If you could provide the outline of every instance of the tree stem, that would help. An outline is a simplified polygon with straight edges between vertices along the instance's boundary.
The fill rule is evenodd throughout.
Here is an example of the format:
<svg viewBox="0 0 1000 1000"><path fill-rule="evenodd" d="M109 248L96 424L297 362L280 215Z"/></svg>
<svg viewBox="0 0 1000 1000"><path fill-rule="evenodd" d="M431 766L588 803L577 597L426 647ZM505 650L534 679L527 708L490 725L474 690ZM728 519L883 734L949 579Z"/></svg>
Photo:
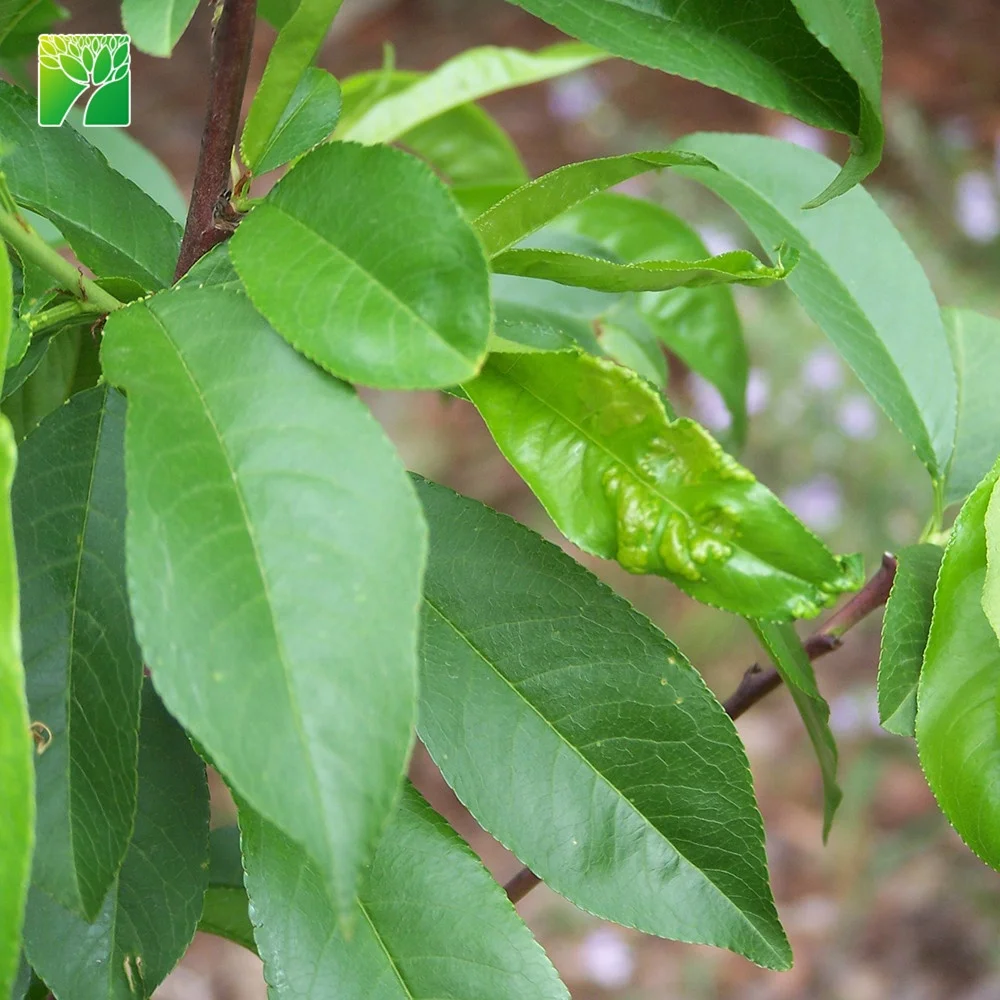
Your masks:
<svg viewBox="0 0 1000 1000"><path fill-rule="evenodd" d="M231 191L231 159L236 140L250 60L256 14L256 0L221 0L222 10L213 28L209 97L193 191L175 274L175 281L182 277L199 258L225 239L231 230L216 226L221 208L227 206Z"/></svg>
<svg viewBox="0 0 1000 1000"><path fill-rule="evenodd" d="M886 603L894 580L897 564L896 558L887 552L883 557L879 568L858 593L832 615L823 627L808 638L803 644L809 658L812 662L842 645L842 637L870 614ZM783 682L775 668L763 669L756 663L747 669L737 688L723 703L726 713L735 720ZM504 886L508 898L515 904L542 881L526 866L516 873Z"/></svg>

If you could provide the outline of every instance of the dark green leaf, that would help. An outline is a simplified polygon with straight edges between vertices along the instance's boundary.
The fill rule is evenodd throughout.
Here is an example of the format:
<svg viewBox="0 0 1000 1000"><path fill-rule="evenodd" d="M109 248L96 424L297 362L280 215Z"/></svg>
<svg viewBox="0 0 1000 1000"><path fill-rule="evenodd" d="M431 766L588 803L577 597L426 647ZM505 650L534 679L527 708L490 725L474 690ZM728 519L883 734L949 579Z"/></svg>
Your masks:
<svg viewBox="0 0 1000 1000"><path fill-rule="evenodd" d="M635 304L635 313L673 353L718 389L732 417L731 439L738 448L743 442L746 431L745 393L748 374L748 360L740 321L730 289L718 286L643 293ZM710 256L699 236L684 222L656 204L617 194L604 193L589 199L557 221L559 228L593 239L626 262L661 259L699 260Z"/></svg>
<svg viewBox="0 0 1000 1000"><path fill-rule="evenodd" d="M645 151L569 164L559 168L518 188L481 214L475 221L488 256L492 258L518 243L587 198L640 174L679 165L712 167L703 157L691 154L665 151Z"/></svg>
<svg viewBox="0 0 1000 1000"><path fill-rule="evenodd" d="M64 402L71 394L81 353L81 331L77 329L44 340L48 347L42 353L34 369L19 388L4 396L3 411L12 422L17 440L22 440L53 410ZM15 372L22 372L20 367L11 371L12 380ZM29 362L30 352L23 361Z"/></svg>
<svg viewBox="0 0 1000 1000"><path fill-rule="evenodd" d="M229 241L225 241L200 258L178 282L178 287L195 286L199 288L218 287L245 293L242 282L232 263L229 251Z"/></svg>
<svg viewBox="0 0 1000 1000"><path fill-rule="evenodd" d="M267 20L276 28L280 29L289 18L298 6L300 0L259 0L258 7L258 15Z"/></svg>
<svg viewBox="0 0 1000 1000"><path fill-rule="evenodd" d="M108 379L127 388L128 567L132 608L143 652L165 703L212 757L240 795L300 840L325 871L341 908L351 907L356 883L394 801L411 744L415 710L417 610L425 543L421 514L397 457L355 392L300 357L271 330L242 294L218 288L180 288L113 313L106 326L102 357Z"/></svg>
<svg viewBox="0 0 1000 1000"><path fill-rule="evenodd" d="M1000 644L987 616L997 611L996 587L984 593L988 561L992 575L998 560L997 526L1000 522L996 491L1000 466L998 462L969 496L955 520L940 568L934 599L934 609L917 693L916 740L923 772L944 813L968 846L991 867L1000 868L1000 788L996 782L1000 767L1000 722L997 705L1000 694Z"/></svg>
<svg viewBox="0 0 1000 1000"><path fill-rule="evenodd" d="M536 52L490 46L469 49L447 61L432 72L416 80L402 91L386 96L369 107L347 125L342 138L367 144L386 143L400 140L413 129L456 108L492 94L571 73L608 58L606 53L589 45L572 42L554 45Z"/></svg>
<svg viewBox="0 0 1000 1000"><path fill-rule="evenodd" d="M0 418L0 583L0 799L4 817L0 825L0 991L0 996L10 996L18 970L22 926L34 837L34 796L28 711L25 693L25 675L21 660L21 646L18 625L18 586L10 508L10 492L16 458L13 434L7 419ZM7 270L6 277L0 273L0 296L5 285L9 295L10 281L6 255L0 252L0 270ZM0 309L0 327L6 313Z"/></svg>
<svg viewBox="0 0 1000 1000"><path fill-rule="evenodd" d="M249 912L249 902L243 882L243 871L239 829L235 826L217 828L211 832L209 882L198 930L228 939L252 951L257 952Z"/></svg>
<svg viewBox="0 0 1000 1000"><path fill-rule="evenodd" d="M818 690L810 660L792 624L760 621L752 621L751 626L786 684L799 712L817 756L823 781L824 814L823 835L824 842L829 833L834 815L843 796L837 782L838 753L835 740L829 725L829 706Z"/></svg>
<svg viewBox="0 0 1000 1000"><path fill-rule="evenodd" d="M5 152L0 161L10 189L18 203L46 217L61 231L80 260L98 274L133 278L149 290L163 287L171 282L179 248L181 227L136 185L111 168L99 152L71 127L43 128L37 125L36 99L0 80L0 128Z"/></svg>
<svg viewBox="0 0 1000 1000"><path fill-rule="evenodd" d="M0 60L19 60L37 54L38 34L51 31L57 22L67 19L70 15L66 8L50 0L8 0L0 8Z"/></svg>
<svg viewBox="0 0 1000 1000"><path fill-rule="evenodd" d="M516 275L609 292L635 292L658 291L682 287L698 288L715 284L769 285L788 276L795 262L782 263L780 256L775 266L766 265L749 251L731 251L718 256L696 261L672 260L650 261L626 264L561 251L538 249L513 249L501 253L491 259L490 266L495 273Z"/></svg>
<svg viewBox="0 0 1000 1000"><path fill-rule="evenodd" d="M381 840L355 905L354 932L347 940L338 928L337 912L324 892L323 880L300 848L252 811L240 809L247 879L256 933L272 1000L326 1000L331 997L377 997L381 1000L437 1000L444 997L477 1000L568 1000L568 994L543 952L500 889L469 848L412 788L408 787Z"/></svg>
<svg viewBox="0 0 1000 1000"><path fill-rule="evenodd" d="M129 33L133 44L142 51L156 56L167 57L185 30L198 4L198 0L122 0L122 15L125 31Z"/></svg>
<svg viewBox="0 0 1000 1000"><path fill-rule="evenodd" d="M169 715L147 683L143 692L140 734L138 807L133 838L119 873L93 922L89 923L60 906L43 890L32 886L24 931L28 959L59 1000L146 1000L184 954L195 933L207 882L209 799L204 765L192 748L184 732Z"/></svg>
<svg viewBox="0 0 1000 1000"><path fill-rule="evenodd" d="M478 240L439 180L418 160L390 147L338 143L321 146L302 159L241 224L231 243L231 257L255 306L294 347L339 377L383 388L444 387L474 376L485 356L491 320L487 268Z"/></svg>
<svg viewBox="0 0 1000 1000"><path fill-rule="evenodd" d="M630 572L664 575L697 599L751 617L777 619L812 617L844 591L861 584L861 567L855 560L835 557L749 471L734 461L695 421L668 419L661 396L641 379L612 362L583 355L559 354L494 355L478 378L463 386L507 458L530 486L564 535L587 552L620 562Z"/></svg>
<svg viewBox="0 0 1000 1000"><path fill-rule="evenodd" d="M51 338L40 337L30 343L21 360L17 365L5 372L2 393L2 401L6 399L20 388L39 366L51 342Z"/></svg>
<svg viewBox="0 0 1000 1000"><path fill-rule="evenodd" d="M823 182L823 194L813 200L814 205L841 193L868 175L879 162L884 138L880 115L881 43L877 13L871 0L854 0L848 5L821 0L761 0L749 6L726 0L656 0L573 0L511 0L570 35L598 45L621 57L716 87L823 128L839 131L852 137L852 156L834 182Z"/></svg>
<svg viewBox="0 0 1000 1000"><path fill-rule="evenodd" d="M886 730L901 736L913 736L917 704L917 689L934 606L934 593L943 552L938 545L920 544L906 547L898 553L896 573L884 616L878 672L878 702L880 723Z"/></svg>
<svg viewBox="0 0 1000 1000"><path fill-rule="evenodd" d="M826 333L876 401L906 437L935 479L947 468L955 429L956 388L951 359L940 313L926 275L894 226L868 193L859 187L819 211L802 211L799 207L809 193L833 178L837 167L822 155L796 145L761 136L704 133L679 140L678 145L710 157L719 169L683 171L711 189L737 210L765 247L786 241L801 252L799 263L787 282L808 313Z"/></svg>
<svg viewBox="0 0 1000 1000"><path fill-rule="evenodd" d="M31 716L52 735L48 748L36 758L39 828L32 875L33 883L68 909L94 918L123 859L134 822L142 659L132 631L125 576L125 494L124 451L125 399L114 390L104 386L79 394L53 412L25 441L12 498L22 593L21 623Z"/></svg>
<svg viewBox="0 0 1000 1000"><path fill-rule="evenodd" d="M597 579L554 546L513 521L431 483L417 485L431 528L422 651L420 735L448 781L476 819L553 888L589 912L656 935L727 947L769 968L788 968L792 957L772 903L763 848L763 831L744 751L732 724L699 675L661 632Z"/></svg>
<svg viewBox="0 0 1000 1000"><path fill-rule="evenodd" d="M263 76L255 94L240 140L240 152L248 170L256 173L276 129L303 76L315 58L341 5L342 0L301 0L282 25L270 52Z"/></svg>
<svg viewBox="0 0 1000 1000"><path fill-rule="evenodd" d="M18 31L25 27L39 7L46 6L41 0L5 0L0 6L0 42L4 41L10 34Z"/></svg>
<svg viewBox="0 0 1000 1000"><path fill-rule="evenodd" d="M946 503L961 501L978 483L994 463L1000 450L1000 395L997 391L997 373L1000 369L1000 321L970 310L946 309L943 313L958 385L954 451L947 469L944 499Z"/></svg>
<svg viewBox="0 0 1000 1000"><path fill-rule="evenodd" d="M314 67L306 70L269 139L263 146L256 169L258 173L267 172L291 161L327 138L333 131L340 113L341 95L339 83L330 73Z"/></svg>

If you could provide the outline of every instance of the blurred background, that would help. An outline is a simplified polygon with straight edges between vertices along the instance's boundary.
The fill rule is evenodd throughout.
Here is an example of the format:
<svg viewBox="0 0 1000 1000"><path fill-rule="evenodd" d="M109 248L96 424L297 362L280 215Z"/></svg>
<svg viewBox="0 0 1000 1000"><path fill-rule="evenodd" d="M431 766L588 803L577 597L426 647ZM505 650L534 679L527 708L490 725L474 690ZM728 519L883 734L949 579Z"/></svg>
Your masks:
<svg viewBox="0 0 1000 1000"><path fill-rule="evenodd" d="M656 940L600 922L540 886L519 905L577 1000L883 1000L1000 1000L1000 880L971 856L941 817L919 772L913 744L881 732L874 703L879 623L876 616L817 668L840 746L844 801L826 847L821 840L820 774L788 694L778 691L738 722L755 775L778 909L796 952L793 972L769 973L723 951ZM868 184L927 269L942 305L968 305L1000 317L1000 6L996 0L877 0L885 30L886 160ZM883 552L914 541L931 510L930 484L915 458L789 293L778 287L764 290L736 289L752 365L749 387L750 435L742 460L838 552L862 552L871 571ZM661 146L691 130L763 131L844 158L842 140L708 88L615 59L572 76L486 99L485 105L513 135L533 176L572 160ZM382 64L384 42L393 43L399 68L427 70L469 46L491 44L535 49L560 39L557 32L503 0L347 0L318 62L341 78ZM369 401L411 468L502 509L557 541L553 529L466 403L427 394L368 394ZM133 53L133 134L166 163L185 195L190 188L198 151L208 74L209 5L205 3L169 62ZM573 552L665 629L723 697L759 654L746 627L736 618L698 606L662 580L633 577ZM235 945L200 935L185 961L156 994L164 1000L252 1000L266 996L258 961ZM658 201L696 225L712 252L756 245L737 218L707 193L666 173L631 181L628 192ZM415 782L504 881L521 866L459 807L422 751L412 765ZM677 408L722 431L726 411L712 387L672 363L669 393ZM61 31L121 31L114 0L61 0L73 14ZM249 93L261 74L274 32L259 25ZM215 823L232 822L231 805L217 788Z"/></svg>

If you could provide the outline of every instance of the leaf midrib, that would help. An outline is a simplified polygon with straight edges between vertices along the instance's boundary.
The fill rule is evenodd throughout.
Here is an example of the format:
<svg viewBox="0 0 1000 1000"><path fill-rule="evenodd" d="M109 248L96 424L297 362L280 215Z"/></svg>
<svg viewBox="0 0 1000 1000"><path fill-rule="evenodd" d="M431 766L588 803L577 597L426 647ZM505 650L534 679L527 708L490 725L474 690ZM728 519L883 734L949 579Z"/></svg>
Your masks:
<svg viewBox="0 0 1000 1000"><path fill-rule="evenodd" d="M742 910L710 876L706 871L695 864L676 846L670 838L656 827L637 805L585 756L580 749L568 740L533 703L526 698L465 632L434 603L425 590L423 600L428 607L447 623L476 656L503 682L519 701L533 714L584 764L585 768L597 776L601 783L631 807L634 813L688 865L691 870L698 873L707 885L712 888L753 932L759 941L764 943L779 962L787 962L787 957L778 953L771 942L756 925L747 913Z"/></svg>

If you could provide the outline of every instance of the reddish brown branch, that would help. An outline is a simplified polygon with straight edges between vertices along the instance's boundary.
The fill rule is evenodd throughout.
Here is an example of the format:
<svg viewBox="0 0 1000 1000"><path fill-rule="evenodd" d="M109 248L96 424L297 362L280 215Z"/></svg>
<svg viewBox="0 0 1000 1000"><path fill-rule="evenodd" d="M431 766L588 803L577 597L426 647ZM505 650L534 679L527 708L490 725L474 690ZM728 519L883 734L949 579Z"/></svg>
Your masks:
<svg viewBox="0 0 1000 1000"><path fill-rule="evenodd" d="M870 614L887 602L898 564L896 558L886 552L879 568L858 593L832 615L823 627L804 641L804 648L812 662L842 645L842 637ZM763 669L755 662L744 674L737 688L722 704L731 719L736 719L782 683L781 677L774 668ZM515 904L542 881L528 868L522 868L504 886L509 899Z"/></svg>
<svg viewBox="0 0 1000 1000"><path fill-rule="evenodd" d="M213 29L209 97L193 191L175 274L175 281L183 276L197 260L225 238L232 230L216 225L228 204L231 182L231 157L236 142L251 53L256 13L256 0L222 0L222 10Z"/></svg>

